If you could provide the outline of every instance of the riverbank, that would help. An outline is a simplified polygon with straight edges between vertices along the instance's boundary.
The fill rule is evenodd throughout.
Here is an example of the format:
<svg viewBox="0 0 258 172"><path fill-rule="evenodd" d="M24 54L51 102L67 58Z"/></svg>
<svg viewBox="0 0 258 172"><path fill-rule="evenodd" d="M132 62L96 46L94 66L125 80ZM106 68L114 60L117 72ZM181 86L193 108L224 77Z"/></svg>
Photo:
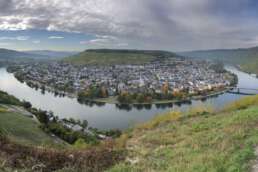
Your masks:
<svg viewBox="0 0 258 172"><path fill-rule="evenodd" d="M140 103L138 102L126 103L122 103L118 101L118 96L110 96L106 98L95 98L91 99L87 98L84 98L84 102L101 103L110 104L117 105L115 104L134 105L149 105L162 104L181 103L188 102L192 100L197 100L208 99L206 98L217 96L222 94L228 91L233 88L236 83L234 85L229 88L222 88L215 91L211 91L206 95L197 95L189 97L187 97L184 99L179 100L175 99L169 100L168 99L160 100L154 99L150 102L144 102ZM55 89L49 86L44 85L43 86L40 82L34 81L30 81L29 80L30 84L28 84L28 81L23 81L18 78L14 75L18 81L19 80L21 82L26 82L29 87L34 88L37 90L40 88L42 88L44 86L44 90L41 89L42 93L44 94L45 91L49 91L47 92L52 93L56 96L60 96L63 97L65 96L74 99L78 99L78 93L70 93L58 90ZM83 101L80 102L83 103Z"/></svg>
<svg viewBox="0 0 258 172"><path fill-rule="evenodd" d="M45 148L35 145L25 145L22 143L17 143L4 138L0 131L0 143L1 147L0 152L0 170L7 171L26 171L35 168L46 171L65 171L74 172L83 170L115 172L120 171L182 171L186 172L199 171L225 171L239 171L243 172L250 171L257 166L257 155L255 152L258 142L258 128L255 127L258 121L258 96L252 96L237 101L225 106L222 110L196 107L190 111L183 112L177 111L171 111L158 116L123 133L121 137L115 140L104 143L97 147L80 147L73 149L64 147L63 149L53 148ZM0 126L6 127L6 120L10 123L15 119L4 119L11 116L0 116ZM22 129L12 132L19 134L23 137L27 130ZM19 161L14 160L13 155L19 158ZM28 139L35 139L30 137Z"/></svg>
<svg viewBox="0 0 258 172"><path fill-rule="evenodd" d="M197 100L191 100L191 102L181 103L170 103L164 102L164 104L150 105L135 105L127 106L101 103L97 104L96 103L80 104L76 98L60 97L46 91L43 95L40 90L37 91L18 81L12 74L7 72L5 68L0 68L0 88L8 93L17 97L21 100L25 100L31 102L34 107L52 112L61 119L64 118L71 118L83 120L87 120L92 127L104 130L116 129L125 130L129 127L138 123L146 121L158 114L160 114L172 109L179 109L184 111L197 105L205 105L212 106L217 108L221 107L225 104L232 102L244 96L238 95L223 93L210 98L205 98L201 97ZM226 66L227 70L238 75L239 81L237 87L244 88L256 88L258 84L258 80L257 79L230 66Z"/></svg>
<svg viewBox="0 0 258 172"><path fill-rule="evenodd" d="M210 92L209 94L205 95L200 95L189 97L185 99L179 100L155 100L155 99L150 102L146 102L140 103L136 102L128 103L121 103L117 100L117 96L114 96L106 98L87 99L86 100L86 101L95 103L99 103L116 104L133 105L147 105L164 104L174 104L179 103L190 102L193 100L201 100L206 99L208 98L217 96L223 94L232 89L231 87L229 88L224 88L220 90Z"/></svg>

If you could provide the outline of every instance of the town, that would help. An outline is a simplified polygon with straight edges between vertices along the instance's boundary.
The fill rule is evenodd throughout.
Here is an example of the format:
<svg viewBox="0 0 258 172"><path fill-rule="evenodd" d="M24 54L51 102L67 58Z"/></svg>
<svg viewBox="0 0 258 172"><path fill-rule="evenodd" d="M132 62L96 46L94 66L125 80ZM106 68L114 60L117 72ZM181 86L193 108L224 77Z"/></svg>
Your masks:
<svg viewBox="0 0 258 172"><path fill-rule="evenodd" d="M50 88L60 93L76 95L81 100L101 98L116 97L117 102L125 103L137 101L138 103L151 102L154 100L169 100L183 98L194 95L206 94L211 91L222 89L233 84L234 78L231 74L224 70L218 70L221 68L217 64L205 61L196 61L178 57L174 57L152 61L152 62L140 65L114 65L110 66L86 65L81 65L79 66L59 61L50 63L46 62L32 62L13 65L8 68L8 72L13 72L18 79L24 81L29 85L38 88ZM131 95L130 99L128 99L128 95Z"/></svg>

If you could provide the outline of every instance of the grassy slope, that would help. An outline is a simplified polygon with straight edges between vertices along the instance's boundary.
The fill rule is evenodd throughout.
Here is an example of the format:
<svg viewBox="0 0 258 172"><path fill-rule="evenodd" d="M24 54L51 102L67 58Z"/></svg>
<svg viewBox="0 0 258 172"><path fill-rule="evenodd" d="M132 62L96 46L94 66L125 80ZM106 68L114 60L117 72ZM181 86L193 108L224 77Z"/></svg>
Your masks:
<svg viewBox="0 0 258 172"><path fill-rule="evenodd" d="M255 60L251 62L244 64L241 65L242 69L247 72L249 73L253 73L258 75L258 57L257 60Z"/></svg>
<svg viewBox="0 0 258 172"><path fill-rule="evenodd" d="M34 145L38 146L47 145L51 146L55 145L57 147L61 146L65 143L61 142L56 142L56 139L53 138L45 133L39 128L39 124L33 119L22 115L23 114L19 114L11 112L6 112L2 111L0 111L0 130L4 132L10 139L18 143L29 145Z"/></svg>
<svg viewBox="0 0 258 172"><path fill-rule="evenodd" d="M140 64L152 61L153 60L158 56L162 55L169 56L174 56L175 54L169 52L157 51L147 51L127 50L87 50L83 52L74 56L65 58L64 61L73 63L78 64L104 65L123 64Z"/></svg>
<svg viewBox="0 0 258 172"><path fill-rule="evenodd" d="M254 152L254 148L258 143L258 96L250 98L247 98L227 106L223 112L211 113L203 113L199 110L190 112L188 117L180 117L180 113L169 113L164 116L157 117L134 130L131 134L131 138L127 142L127 148L129 152L128 158L132 163L122 163L109 170L110 172L129 171L147 171L194 172L201 172L230 171L245 172L250 170L250 160L255 158Z"/></svg>
<svg viewBox="0 0 258 172"><path fill-rule="evenodd" d="M111 142L103 143L95 147L76 148L68 145L59 140L60 139L53 138L43 132L39 127L38 123L32 119L19 114L6 111L4 107L0 105L0 171L12 172L17 170L27 172L34 171L36 170L30 170L37 165L41 165L37 171L41 171L42 170L48 172L56 171L61 172L71 172L90 171L94 172L101 171L123 160L123 152L113 148L113 143ZM1 137L3 133L5 137Z"/></svg>

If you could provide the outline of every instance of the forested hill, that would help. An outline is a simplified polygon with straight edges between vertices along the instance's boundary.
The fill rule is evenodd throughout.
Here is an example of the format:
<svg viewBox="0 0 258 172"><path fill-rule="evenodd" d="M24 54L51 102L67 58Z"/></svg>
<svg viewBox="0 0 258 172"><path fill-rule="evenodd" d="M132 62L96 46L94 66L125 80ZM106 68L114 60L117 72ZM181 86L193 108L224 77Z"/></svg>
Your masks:
<svg viewBox="0 0 258 172"><path fill-rule="evenodd" d="M183 56L197 58L202 59L206 59L220 61L227 63L238 65L240 65L245 71L258 74L258 47L251 47L253 48L249 48L229 49L224 49L210 50L196 51L184 52L178 53Z"/></svg>
<svg viewBox="0 0 258 172"><path fill-rule="evenodd" d="M168 57L173 57L178 56L174 53L166 51L152 50L127 50L107 49L90 49L76 55L65 58L64 61L69 62L76 64L98 64L102 65L123 64L140 64L148 62L153 60L157 58Z"/></svg>

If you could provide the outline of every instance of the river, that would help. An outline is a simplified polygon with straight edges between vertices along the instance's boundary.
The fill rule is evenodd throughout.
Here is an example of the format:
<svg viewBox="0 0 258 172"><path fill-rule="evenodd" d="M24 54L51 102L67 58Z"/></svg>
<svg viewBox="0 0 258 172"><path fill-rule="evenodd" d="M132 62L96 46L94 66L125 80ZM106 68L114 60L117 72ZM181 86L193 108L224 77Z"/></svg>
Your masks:
<svg viewBox="0 0 258 172"><path fill-rule="evenodd" d="M0 89L7 92L12 95L22 100L30 101L34 107L49 111L53 111L55 115L59 116L61 118L71 118L83 120L85 119L88 120L90 126L95 127L101 129L125 129L136 124L137 123L146 121L158 114L163 113L167 111L174 110L186 110L191 107L204 104L216 108L220 108L233 101L239 99L243 95L236 95L228 93L223 94L216 97L210 98L205 101L194 101L190 104L177 105L172 104L166 106L156 105L141 107L143 106L130 108L126 107L118 107L112 104L96 105L85 105L78 103L77 99L74 99L66 97L57 97L52 93L47 92L43 95L40 90L36 90L29 87L24 83L19 82L14 76L13 74L7 72L5 68L0 68ZM236 74L239 80L238 87L245 88L258 88L258 79L249 75L249 74L242 72L235 68L231 66L227 66L226 69Z"/></svg>

